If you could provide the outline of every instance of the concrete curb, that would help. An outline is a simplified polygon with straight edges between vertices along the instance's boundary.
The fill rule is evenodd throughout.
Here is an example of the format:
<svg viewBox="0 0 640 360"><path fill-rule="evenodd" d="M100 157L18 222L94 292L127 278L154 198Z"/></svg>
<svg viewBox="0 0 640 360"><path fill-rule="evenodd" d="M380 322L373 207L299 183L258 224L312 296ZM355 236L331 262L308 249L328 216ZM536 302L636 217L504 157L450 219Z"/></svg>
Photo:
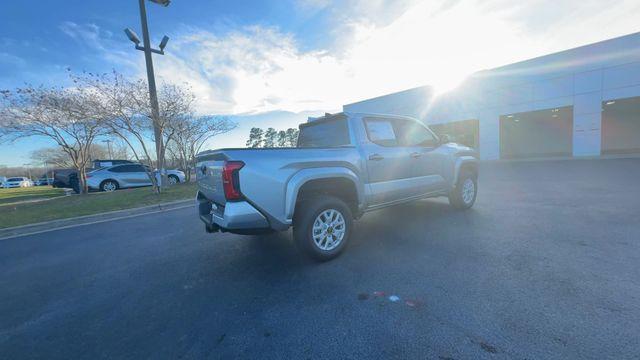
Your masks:
<svg viewBox="0 0 640 360"><path fill-rule="evenodd" d="M119 210L102 213L49 221L1 229L0 230L0 241L17 237L41 233L49 231L104 222L134 217L149 214L181 209L189 207L195 207L195 203L193 199L189 199L129 209Z"/></svg>

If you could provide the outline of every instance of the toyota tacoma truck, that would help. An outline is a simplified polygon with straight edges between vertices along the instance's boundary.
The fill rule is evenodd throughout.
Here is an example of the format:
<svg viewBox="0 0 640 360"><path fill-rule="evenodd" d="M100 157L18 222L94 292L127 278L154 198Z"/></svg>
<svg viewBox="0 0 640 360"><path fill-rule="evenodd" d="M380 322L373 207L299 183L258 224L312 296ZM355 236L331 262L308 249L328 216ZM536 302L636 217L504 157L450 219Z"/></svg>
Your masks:
<svg viewBox="0 0 640 360"><path fill-rule="evenodd" d="M199 214L207 232L229 232L239 234L256 234L293 228L293 236L300 249L317 260L326 261L339 255L344 249L351 235L354 220L371 211L410 201L433 197L446 196L455 209L467 209L473 206L477 193L478 165L477 154L472 148L448 142L445 135L440 138L421 122L410 117L345 112L337 114L329 114L300 125L297 146L293 148L220 149L198 153L196 169L198 188L196 199Z"/></svg>

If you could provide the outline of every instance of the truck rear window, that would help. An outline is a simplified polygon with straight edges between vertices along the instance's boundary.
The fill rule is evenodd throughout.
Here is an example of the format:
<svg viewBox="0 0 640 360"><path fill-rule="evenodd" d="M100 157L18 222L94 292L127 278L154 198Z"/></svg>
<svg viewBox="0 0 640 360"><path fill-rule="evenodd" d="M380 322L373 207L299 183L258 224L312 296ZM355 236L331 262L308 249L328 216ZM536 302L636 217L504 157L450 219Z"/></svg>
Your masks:
<svg viewBox="0 0 640 360"><path fill-rule="evenodd" d="M301 127L298 139L298 147L304 148L317 147L337 147L351 144L348 126L346 119L336 119L338 120L321 121Z"/></svg>

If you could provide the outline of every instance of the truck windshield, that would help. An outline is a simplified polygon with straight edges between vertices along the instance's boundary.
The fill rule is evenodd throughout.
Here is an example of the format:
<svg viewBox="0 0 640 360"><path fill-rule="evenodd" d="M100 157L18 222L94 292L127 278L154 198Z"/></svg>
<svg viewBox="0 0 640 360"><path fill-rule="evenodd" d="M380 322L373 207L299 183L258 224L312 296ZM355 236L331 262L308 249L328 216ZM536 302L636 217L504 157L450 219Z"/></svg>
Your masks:
<svg viewBox="0 0 640 360"><path fill-rule="evenodd" d="M302 148L319 147L337 147L351 144L348 126L346 119L335 119L337 120L321 121L307 125L301 127L298 139L298 147Z"/></svg>

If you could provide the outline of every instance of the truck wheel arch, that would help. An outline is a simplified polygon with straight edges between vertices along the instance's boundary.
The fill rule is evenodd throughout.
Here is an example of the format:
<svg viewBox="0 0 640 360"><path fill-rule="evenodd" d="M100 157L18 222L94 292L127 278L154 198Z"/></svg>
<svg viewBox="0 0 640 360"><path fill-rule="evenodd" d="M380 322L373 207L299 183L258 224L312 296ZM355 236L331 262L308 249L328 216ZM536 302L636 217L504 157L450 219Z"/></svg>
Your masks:
<svg viewBox="0 0 640 360"><path fill-rule="evenodd" d="M478 162L476 158L472 156L462 156L457 158L455 162L454 173L452 184L454 187L457 182L462 171L467 169L477 175L478 173Z"/></svg>
<svg viewBox="0 0 640 360"><path fill-rule="evenodd" d="M286 190L285 207L285 216L288 221L292 220L296 208L296 204L312 193L316 194L320 194L324 193L345 198L345 202L349 203L353 213L357 217L363 202L363 190L361 182L355 172L350 169L341 167L333 167L331 168L314 168L301 170L291 177L287 184Z"/></svg>

